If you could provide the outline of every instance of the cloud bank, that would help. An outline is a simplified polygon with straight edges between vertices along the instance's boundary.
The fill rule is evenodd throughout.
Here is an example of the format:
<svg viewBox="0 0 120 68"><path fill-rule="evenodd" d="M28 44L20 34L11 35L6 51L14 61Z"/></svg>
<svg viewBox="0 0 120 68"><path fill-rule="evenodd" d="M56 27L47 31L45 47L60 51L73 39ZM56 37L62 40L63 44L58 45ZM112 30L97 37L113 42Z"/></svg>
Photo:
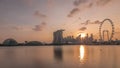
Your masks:
<svg viewBox="0 0 120 68"><path fill-rule="evenodd" d="M90 20L86 20L83 24L82 22L81 25L85 25L94 24L100 24L102 23L98 20L91 22Z"/></svg>
<svg viewBox="0 0 120 68"><path fill-rule="evenodd" d="M46 22L42 22L41 24L33 26L35 27L33 28L32 29L32 30L37 31L41 31L46 27L47 23Z"/></svg>
<svg viewBox="0 0 120 68"><path fill-rule="evenodd" d="M35 16L41 18L46 18L47 16L46 15L41 13L40 11L36 10L34 13Z"/></svg>
<svg viewBox="0 0 120 68"><path fill-rule="evenodd" d="M88 1L86 0L76 0L72 3L76 6L79 6L80 4L85 3Z"/></svg>
<svg viewBox="0 0 120 68"><path fill-rule="evenodd" d="M94 7L97 6L95 7L100 6L104 6L108 4L108 3L112 1L113 0L74 0L73 5L76 7L72 9L67 16L70 17L74 17L72 16L76 15L85 9L86 9L90 8L94 6Z"/></svg>
<svg viewBox="0 0 120 68"><path fill-rule="evenodd" d="M80 31L84 31L88 28L86 27L82 27L78 30Z"/></svg>
<svg viewBox="0 0 120 68"><path fill-rule="evenodd" d="M80 11L80 9L79 8L75 8L71 11L70 12L68 15L68 17L73 17L74 15L79 13Z"/></svg>

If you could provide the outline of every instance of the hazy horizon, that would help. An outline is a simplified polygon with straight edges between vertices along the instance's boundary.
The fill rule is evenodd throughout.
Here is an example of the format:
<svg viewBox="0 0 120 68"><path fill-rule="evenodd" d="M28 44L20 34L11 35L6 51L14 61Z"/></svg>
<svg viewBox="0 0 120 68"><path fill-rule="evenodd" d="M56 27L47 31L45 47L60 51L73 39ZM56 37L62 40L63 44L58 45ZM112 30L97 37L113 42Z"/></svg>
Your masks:
<svg viewBox="0 0 120 68"><path fill-rule="evenodd" d="M95 34L95 38L99 39L98 32L99 34L99 30L100 22L107 18L112 20L114 24L115 30L115 34L113 38L114 39L120 39L119 32L120 34L120 29L119 25L120 19L120 7L119 9L120 4L120 0L0 0L0 43L2 43L5 39L9 38L13 38L19 42L30 41L34 40L38 41L47 42L52 42L53 34L53 32L59 29L65 29L64 33L64 37L69 35L73 35L75 38L78 34L79 33L93 33L94 36ZM105 23L102 27L108 30L112 28L111 27L109 23Z"/></svg>

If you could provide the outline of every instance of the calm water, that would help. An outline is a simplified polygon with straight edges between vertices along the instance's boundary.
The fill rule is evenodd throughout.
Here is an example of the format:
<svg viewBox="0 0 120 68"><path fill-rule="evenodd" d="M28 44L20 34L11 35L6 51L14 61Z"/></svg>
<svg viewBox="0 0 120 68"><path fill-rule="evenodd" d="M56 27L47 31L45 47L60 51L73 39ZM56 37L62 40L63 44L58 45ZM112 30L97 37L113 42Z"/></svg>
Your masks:
<svg viewBox="0 0 120 68"><path fill-rule="evenodd" d="M74 45L72 46L37 46L31 47L33 46L25 47L0 47L0 68L120 68L120 46L90 46L78 45Z"/></svg>

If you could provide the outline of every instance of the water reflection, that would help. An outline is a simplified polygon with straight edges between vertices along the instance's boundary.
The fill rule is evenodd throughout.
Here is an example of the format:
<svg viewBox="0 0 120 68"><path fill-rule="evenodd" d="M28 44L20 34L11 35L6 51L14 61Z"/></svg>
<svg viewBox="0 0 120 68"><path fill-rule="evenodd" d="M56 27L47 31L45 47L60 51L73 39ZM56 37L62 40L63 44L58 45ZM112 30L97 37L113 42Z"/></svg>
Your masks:
<svg viewBox="0 0 120 68"><path fill-rule="evenodd" d="M83 45L81 45L79 49L79 54L80 62L83 63L85 54L85 49Z"/></svg>
<svg viewBox="0 0 120 68"><path fill-rule="evenodd" d="M83 45L77 46L73 45L71 46L47 46L29 47L6 47L0 48L0 68L120 68L120 46L88 46Z"/></svg>
<svg viewBox="0 0 120 68"><path fill-rule="evenodd" d="M80 54L79 58L80 56L80 60L83 60L84 56L84 46L80 46L79 50Z"/></svg>
<svg viewBox="0 0 120 68"><path fill-rule="evenodd" d="M55 60L60 61L62 61L63 55L62 47L60 46L55 46L54 49L54 56Z"/></svg>

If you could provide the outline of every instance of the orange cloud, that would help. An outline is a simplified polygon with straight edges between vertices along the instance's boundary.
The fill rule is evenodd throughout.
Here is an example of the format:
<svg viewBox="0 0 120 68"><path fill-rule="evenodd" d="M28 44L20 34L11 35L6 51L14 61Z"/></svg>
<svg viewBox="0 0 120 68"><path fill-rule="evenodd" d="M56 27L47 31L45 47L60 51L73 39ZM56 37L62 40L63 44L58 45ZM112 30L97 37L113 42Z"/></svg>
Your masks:
<svg viewBox="0 0 120 68"><path fill-rule="evenodd" d="M83 31L85 31L87 28L86 27L82 27L78 30Z"/></svg>

